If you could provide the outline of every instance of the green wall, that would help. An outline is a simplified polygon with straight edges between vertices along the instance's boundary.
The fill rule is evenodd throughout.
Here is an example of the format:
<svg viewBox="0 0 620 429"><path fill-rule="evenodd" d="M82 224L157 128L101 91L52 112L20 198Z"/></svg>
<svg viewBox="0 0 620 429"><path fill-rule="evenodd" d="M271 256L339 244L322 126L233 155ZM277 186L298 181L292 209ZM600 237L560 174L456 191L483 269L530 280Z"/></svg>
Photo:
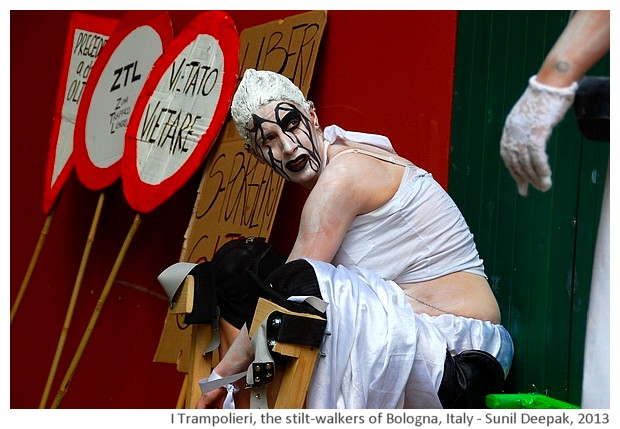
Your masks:
<svg viewBox="0 0 620 429"><path fill-rule="evenodd" d="M449 192L461 209L473 232L492 287L502 309L502 322L514 337L515 360L505 388L510 392L538 392L576 404L580 404L584 340L594 245L609 154L609 143L582 139L572 108L551 136L548 146L554 186L546 194L531 189L528 198L519 197L514 182L499 156L499 144L504 121L510 109L523 92L530 76L536 73L546 55L566 24L569 11L462 11L458 18L450 165ZM609 76L609 59L608 55L588 74Z"/></svg>

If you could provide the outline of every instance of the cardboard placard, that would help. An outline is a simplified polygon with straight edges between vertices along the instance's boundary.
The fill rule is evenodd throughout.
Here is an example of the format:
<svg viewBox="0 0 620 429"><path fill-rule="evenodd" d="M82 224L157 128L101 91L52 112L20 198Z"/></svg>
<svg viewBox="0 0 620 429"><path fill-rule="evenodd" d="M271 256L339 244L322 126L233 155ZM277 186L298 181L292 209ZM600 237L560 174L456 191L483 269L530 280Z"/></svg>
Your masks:
<svg viewBox="0 0 620 429"><path fill-rule="evenodd" d="M228 113L237 80L238 67L239 37L233 21L226 13L218 11L206 11L197 16L170 45L155 65L138 99L127 129L125 149L123 160L123 187L126 198L131 207L140 212L150 212L166 200L184 184L203 162L209 149L219 133Z"/></svg>
<svg viewBox="0 0 620 429"><path fill-rule="evenodd" d="M73 167L74 133L74 128L82 93L95 61L118 23L116 19L94 16L76 12L71 14L62 67L60 75L60 80L54 114L45 177L43 197L43 208L45 215L50 212Z"/></svg>
<svg viewBox="0 0 620 429"><path fill-rule="evenodd" d="M193 262L211 258L217 249L227 241L242 236L269 238L284 181L281 177L274 173L269 166L260 163L243 148L243 142L237 131L233 121L228 120L218 145L210 152L192 217L189 224L181 260ZM240 62L240 78L247 68L277 71L289 78L307 95L310 85L320 42L326 22L326 11L313 11L247 29L241 33Z"/></svg>
<svg viewBox="0 0 620 429"><path fill-rule="evenodd" d="M284 181L267 166L260 163L243 148L243 141L237 132L233 120L228 120L220 137L209 153L192 215L188 227L180 261L199 262L211 258L217 249L227 241L243 236L262 237L268 239L272 228ZM307 94L309 89L320 42L327 20L327 13L323 11L312 11L246 29L240 35L240 77L247 68L265 69L279 72L288 77ZM179 371L188 372L190 329L180 330L175 315L168 314L154 359L157 362L176 363Z"/></svg>
<svg viewBox="0 0 620 429"><path fill-rule="evenodd" d="M167 12L131 11L125 14L109 39L94 65L84 91L78 112L75 130L75 164L79 179L90 190L100 190L110 185L121 176L121 161L124 148L126 127L132 112L134 105L155 62L173 39L171 22Z"/></svg>

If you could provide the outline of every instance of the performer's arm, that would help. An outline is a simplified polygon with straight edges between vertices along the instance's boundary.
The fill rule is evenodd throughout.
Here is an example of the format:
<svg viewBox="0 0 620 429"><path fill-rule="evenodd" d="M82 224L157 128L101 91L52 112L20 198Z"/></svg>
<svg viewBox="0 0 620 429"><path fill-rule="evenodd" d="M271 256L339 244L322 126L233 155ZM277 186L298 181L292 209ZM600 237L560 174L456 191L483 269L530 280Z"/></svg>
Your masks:
<svg viewBox="0 0 620 429"><path fill-rule="evenodd" d="M582 77L610 48L610 10L588 11L584 10L576 12L548 54L537 74L537 81L543 84L560 88L568 86Z"/></svg>

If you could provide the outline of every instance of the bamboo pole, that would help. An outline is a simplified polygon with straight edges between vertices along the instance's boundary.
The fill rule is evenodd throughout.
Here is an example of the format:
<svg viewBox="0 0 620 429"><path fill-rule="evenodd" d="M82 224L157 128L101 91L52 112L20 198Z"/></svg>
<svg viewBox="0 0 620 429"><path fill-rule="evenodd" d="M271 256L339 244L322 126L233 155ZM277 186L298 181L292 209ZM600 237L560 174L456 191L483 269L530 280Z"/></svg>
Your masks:
<svg viewBox="0 0 620 429"><path fill-rule="evenodd" d="M94 240L102 209L104 200L104 193L103 190L100 194L87 239L81 262L66 315L54 358L39 406L40 409L45 408L47 403L51 388L65 344L67 336L71 323L77 300L81 286L84 274Z"/></svg>
<svg viewBox="0 0 620 429"><path fill-rule="evenodd" d="M11 324L13 320L28 286L31 277L37 262L47 236L48 235L50 226L53 219L56 208L56 204L54 206L47 216L42 229L36 246L24 278L22 282L15 301L11 310L10 320Z"/></svg>
<svg viewBox="0 0 620 429"><path fill-rule="evenodd" d="M51 407L54 409L59 407L67 391L73 376L96 324L104 304L110 291L130 244L141 221L140 213L136 213L134 220L116 260L111 272L101 294L82 339L75 354L67 372L60 386L59 390Z"/></svg>

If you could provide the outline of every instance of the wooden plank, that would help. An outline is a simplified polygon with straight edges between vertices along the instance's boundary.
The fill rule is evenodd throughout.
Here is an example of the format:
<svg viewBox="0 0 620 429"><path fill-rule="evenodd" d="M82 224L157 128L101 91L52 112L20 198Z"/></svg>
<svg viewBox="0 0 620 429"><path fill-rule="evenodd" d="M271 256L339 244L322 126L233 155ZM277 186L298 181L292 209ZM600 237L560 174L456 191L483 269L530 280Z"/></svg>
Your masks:
<svg viewBox="0 0 620 429"><path fill-rule="evenodd" d="M284 374L276 402L275 408L280 409L299 409L304 408L307 393L318 355L319 349L307 346L298 346L295 351L299 353L298 357L290 357Z"/></svg>
<svg viewBox="0 0 620 429"><path fill-rule="evenodd" d="M318 357L319 349L314 347L276 342L273 348L273 351L288 357L287 365L282 376L275 403L275 408L294 409L304 408L304 404L316 361ZM272 312L277 311L286 314L294 314L300 316L323 321L319 316L308 314L296 313L263 298L259 298L256 310L250 330L250 336L253 336L256 331L263 321L267 319Z"/></svg>
<svg viewBox="0 0 620 429"><path fill-rule="evenodd" d="M186 408L194 408L202 393L199 386L198 381L209 376L212 370L213 360L212 354L203 355L204 351L210 343L212 336L212 325L197 324L192 326L190 357L191 361L188 374L187 376Z"/></svg>
<svg viewBox="0 0 620 429"><path fill-rule="evenodd" d="M183 283L180 287L177 293L179 297L175 296L175 300L172 307L170 308L169 313L175 315L192 313L193 307L195 284L195 280L192 275L188 275Z"/></svg>

